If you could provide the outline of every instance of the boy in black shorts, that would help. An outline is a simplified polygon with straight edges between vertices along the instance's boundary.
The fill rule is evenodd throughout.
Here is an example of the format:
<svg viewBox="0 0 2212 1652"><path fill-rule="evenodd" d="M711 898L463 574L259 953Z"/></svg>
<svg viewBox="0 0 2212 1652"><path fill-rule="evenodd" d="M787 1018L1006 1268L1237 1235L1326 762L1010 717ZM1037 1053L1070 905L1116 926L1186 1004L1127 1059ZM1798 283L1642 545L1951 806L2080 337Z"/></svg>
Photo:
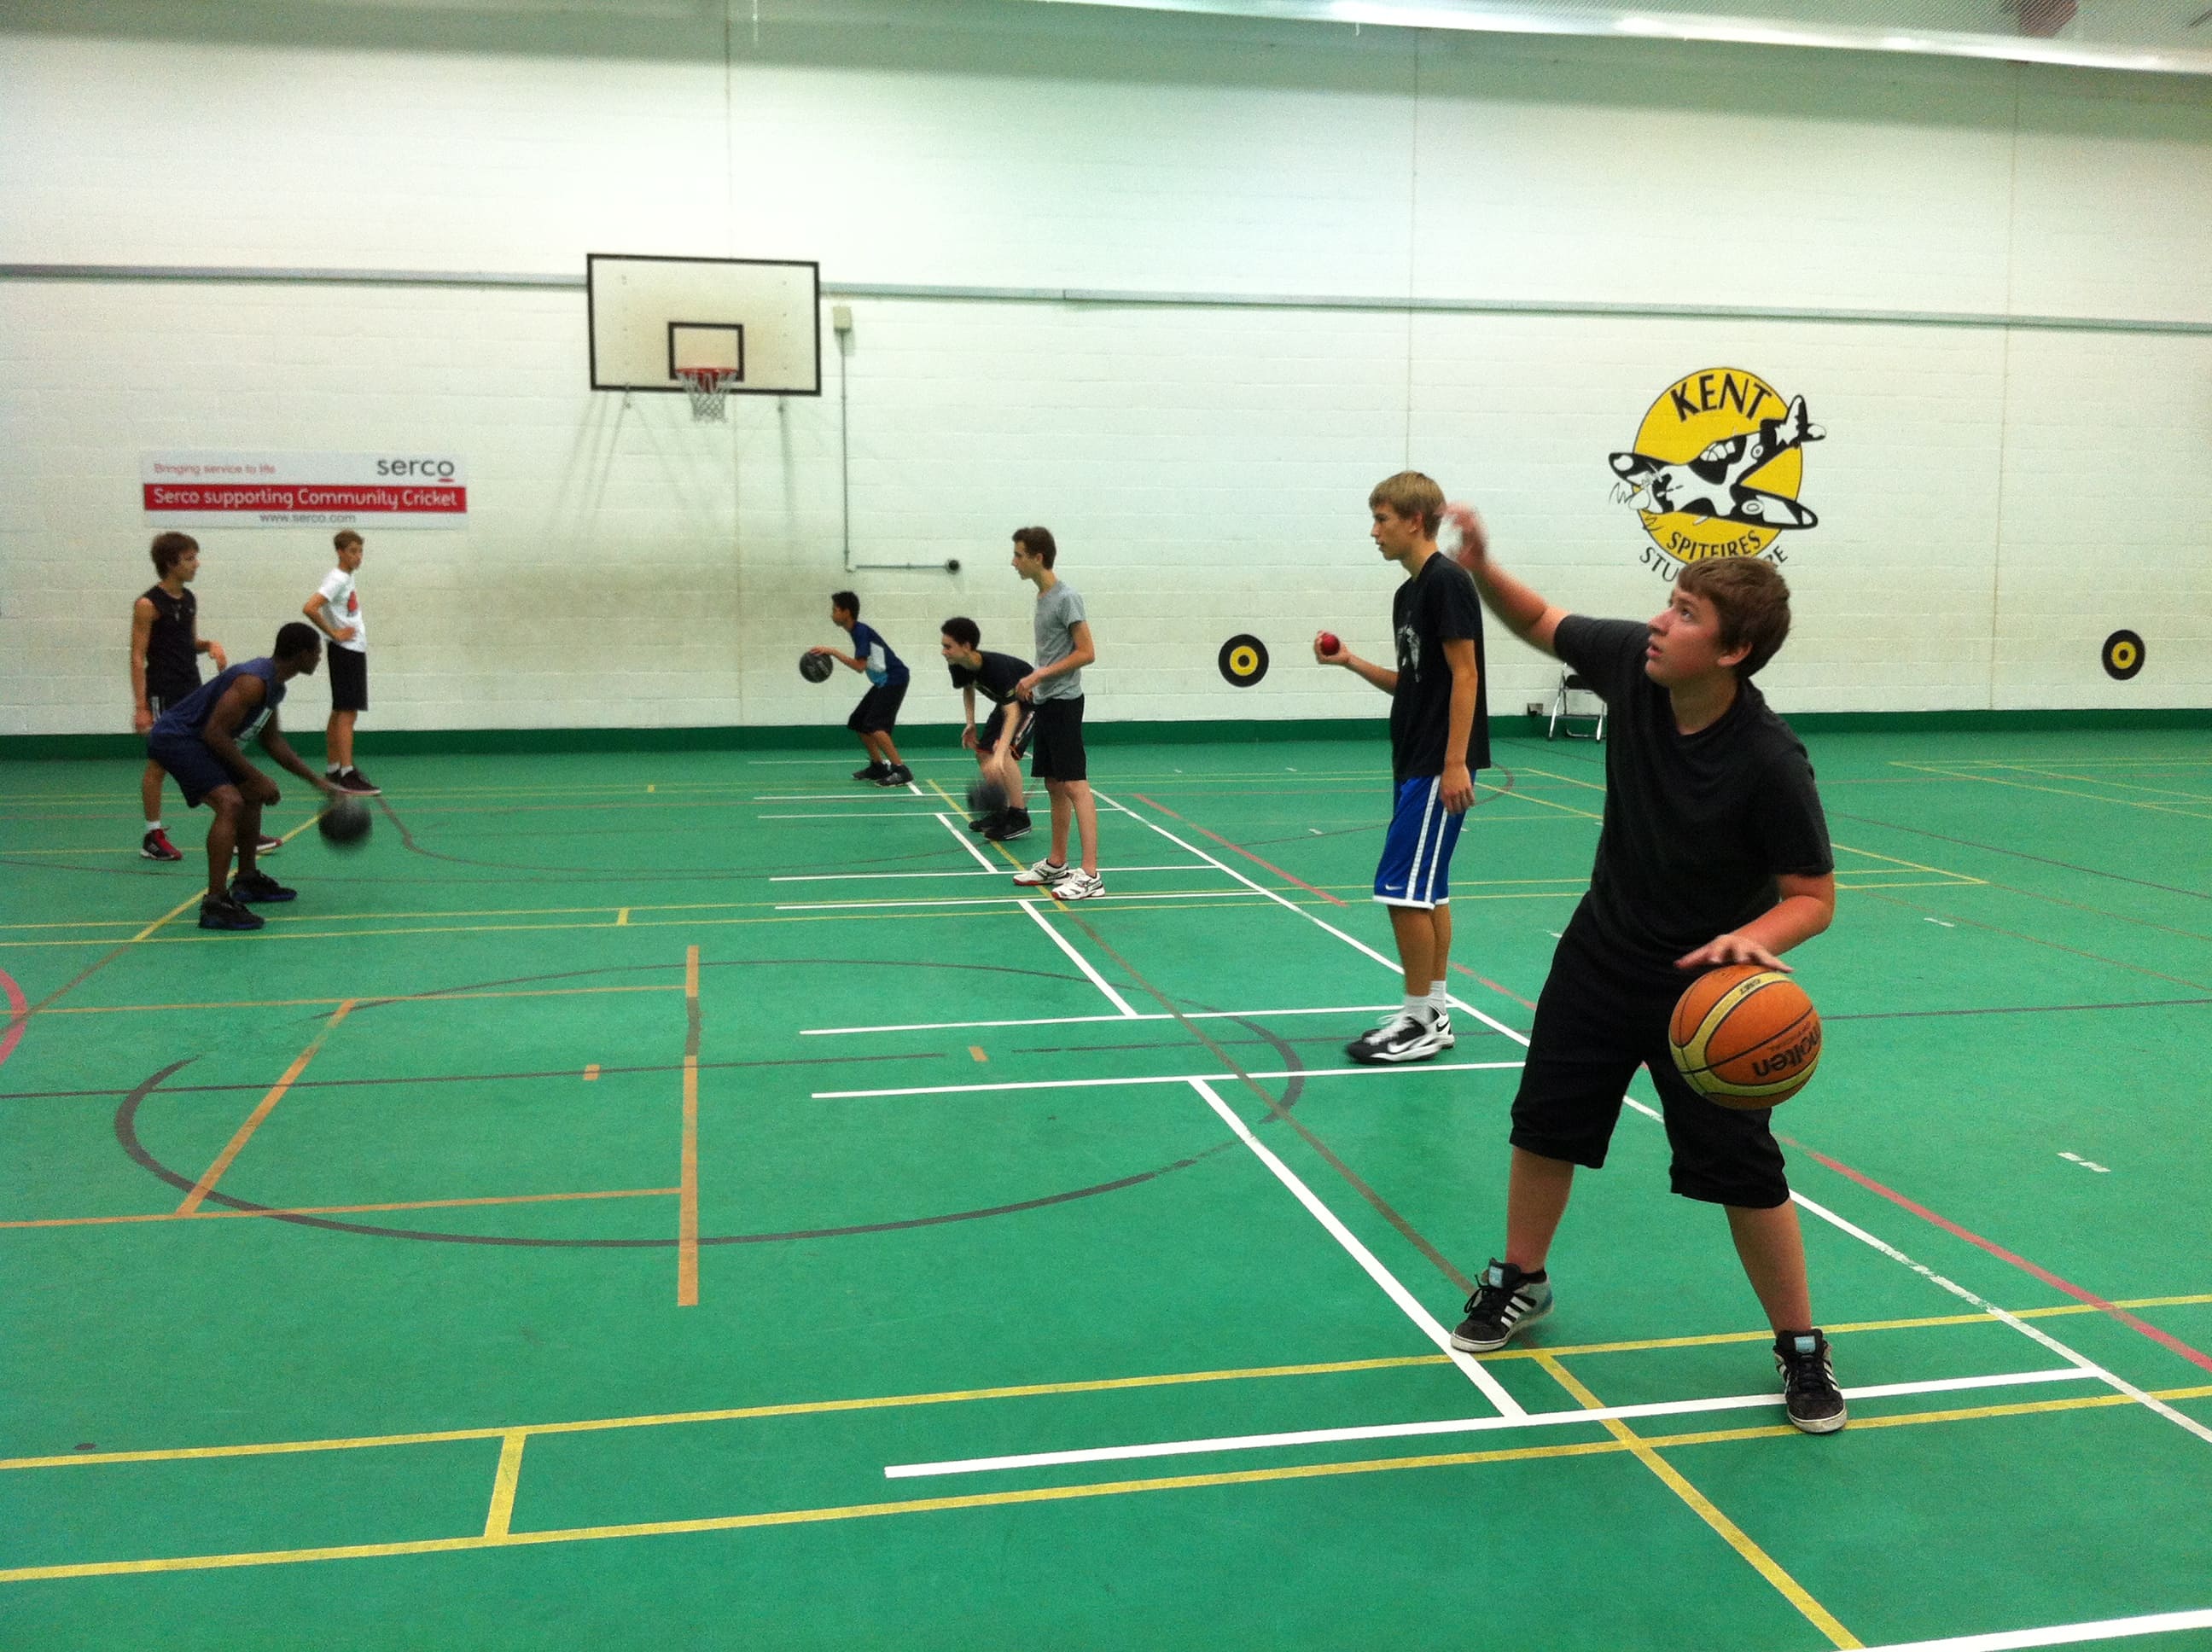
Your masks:
<svg viewBox="0 0 2212 1652"><path fill-rule="evenodd" d="M970 618L957 616L942 623L940 647L954 685L963 691L966 715L962 744L976 753L982 776L1000 787L1006 801L1003 809L969 822L969 828L994 841L1011 841L1026 835L1033 828L1026 808L1019 763L1033 733L1034 714L1015 692L1031 671L1028 663L1011 655L980 651L980 627ZM975 702L979 689L995 708L987 726L979 733Z"/></svg>
<svg viewBox="0 0 2212 1652"><path fill-rule="evenodd" d="M149 548L158 581L134 601L130 656L134 705L134 730L143 738L162 712L200 687L198 654L209 653L219 671L228 667L228 659L219 642L198 637L196 628L197 602L188 586L197 574L200 549L195 538L169 531L155 537ZM183 859L164 830L161 803L164 770L149 757L141 778L144 823L140 854L159 862Z"/></svg>
<svg viewBox="0 0 2212 1652"><path fill-rule="evenodd" d="M1012 564L1017 574L1036 587L1032 628L1037 664L1018 688L1021 698L1034 703L1036 731L1031 774L1045 783L1051 802L1051 849L1048 856L1014 876L1017 885L1048 887L1057 900L1091 899L1104 893L1098 869L1097 809L1088 779L1083 728L1085 701L1080 672L1097 658L1084 599L1055 573L1056 544L1048 529L1033 525L1014 531ZM1066 855L1072 827L1079 842L1079 865L1069 865Z"/></svg>
<svg viewBox="0 0 2212 1652"><path fill-rule="evenodd" d="M890 788L910 784L914 777L898 754L891 732L911 678L908 669L877 632L860 621L860 599L855 592L843 590L831 594L831 622L849 634L854 653L849 654L820 645L809 649L810 653L827 656L866 676L870 684L846 725L860 739L871 761L852 778Z"/></svg>
<svg viewBox="0 0 2212 1652"><path fill-rule="evenodd" d="M1345 1047L1348 1058L1367 1066L1427 1060L1455 1042L1449 1017L1448 960L1452 935L1448 870L1466 811L1474 800L1473 773L1489 763L1480 604L1468 574L1437 550L1436 538L1446 501L1439 486L1425 475L1407 471L1379 483L1370 496L1370 537L1383 557L1399 565L1406 576L1393 597L1395 670L1360 659L1334 638L1334 653L1314 642L1318 661L1346 668L1391 697L1394 810L1374 883L1374 898L1389 909L1403 972L1404 1002L1380 1027Z"/></svg>
<svg viewBox="0 0 2212 1652"><path fill-rule="evenodd" d="M1666 609L1646 624L1571 616L1495 566L1473 512L1455 506L1465 564L1489 608L1522 640L1560 659L1604 698L1609 707L1605 812L1591 884L1560 942L1540 998L1513 1114L1505 1255L1486 1268L1452 1343L1468 1352L1492 1351L1552 1309L1546 1259L1578 1167L1601 1168L1634 1068L1645 1066L1662 1102L1675 1193L1724 1207L1741 1265L1771 1322L1790 1420L1807 1433L1841 1430L1847 1414L1825 1338L1813 1321L1802 1239L1767 1109L1727 1108L1702 1097L1675 1073L1666 1040L1671 1007L1698 972L1729 963L1787 969L1778 956L1829 927L1836 902L1832 853L1807 751L1750 680L1787 639L1788 587L1771 563L1741 557L1691 563L1677 579Z"/></svg>
<svg viewBox="0 0 2212 1652"><path fill-rule="evenodd" d="M337 564L303 606L303 614L331 641L329 654L331 708L326 725L326 775L337 789L361 796L379 795L380 791L353 763L354 731L359 714L368 708L366 625L355 577L363 561L362 537L350 529L340 531L332 538Z"/></svg>
<svg viewBox="0 0 2212 1652"><path fill-rule="evenodd" d="M210 884L200 908L199 926L215 930L254 930L264 926L252 904L289 902L297 894L260 872L256 865L263 808L279 800L277 787L245 756L243 746L258 732L264 750L284 768L324 792L336 793L343 788L314 773L283 738L276 714L291 678L313 673L321 658L321 642L312 628L295 621L281 627L270 655L230 667L164 712L153 724L147 740L149 756L176 779L191 808L206 801L214 813L206 840ZM234 852L239 866L235 880L228 877Z"/></svg>

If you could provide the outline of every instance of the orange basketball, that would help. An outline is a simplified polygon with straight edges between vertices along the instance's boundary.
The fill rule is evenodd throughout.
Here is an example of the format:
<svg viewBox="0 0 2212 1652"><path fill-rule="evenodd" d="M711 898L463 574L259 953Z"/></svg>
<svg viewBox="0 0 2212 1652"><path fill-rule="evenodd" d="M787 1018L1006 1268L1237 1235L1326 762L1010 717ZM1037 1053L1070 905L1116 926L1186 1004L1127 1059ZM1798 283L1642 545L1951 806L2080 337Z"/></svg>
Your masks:
<svg viewBox="0 0 2212 1652"><path fill-rule="evenodd" d="M1821 1022L1808 995L1789 975L1745 963L1713 969L1700 975L1679 999L1669 1023L1669 1050L1678 1072L1693 1089L1720 1105L1748 1109L1769 1108L1787 1100L1804 1086L1818 1065L1822 1044Z"/></svg>

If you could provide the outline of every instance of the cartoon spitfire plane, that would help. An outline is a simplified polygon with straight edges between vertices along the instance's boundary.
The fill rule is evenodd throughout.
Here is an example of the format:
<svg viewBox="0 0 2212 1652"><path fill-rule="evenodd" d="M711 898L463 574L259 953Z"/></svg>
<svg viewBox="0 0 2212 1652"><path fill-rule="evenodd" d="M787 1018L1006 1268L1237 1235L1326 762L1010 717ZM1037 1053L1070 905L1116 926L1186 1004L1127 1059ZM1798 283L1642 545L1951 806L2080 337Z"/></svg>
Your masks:
<svg viewBox="0 0 2212 1652"><path fill-rule="evenodd" d="M1609 462L1620 480L1612 492L1613 500L1646 513L1686 513L1699 522L1711 519L1778 529L1810 529L1819 519L1811 510L1786 496L1746 485L1741 479L1785 452L1824 437L1823 428L1808 422L1803 397L1793 398L1784 417L1761 420L1759 429L1716 441L1686 463L1671 463L1634 452L1612 453Z"/></svg>

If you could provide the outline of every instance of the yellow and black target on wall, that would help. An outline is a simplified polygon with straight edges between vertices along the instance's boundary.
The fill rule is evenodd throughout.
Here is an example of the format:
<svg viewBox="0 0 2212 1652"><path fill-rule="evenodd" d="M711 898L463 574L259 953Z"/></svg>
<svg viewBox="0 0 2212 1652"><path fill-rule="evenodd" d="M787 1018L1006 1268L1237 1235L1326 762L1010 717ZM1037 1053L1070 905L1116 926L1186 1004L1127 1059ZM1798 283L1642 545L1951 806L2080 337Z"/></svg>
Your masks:
<svg viewBox="0 0 2212 1652"><path fill-rule="evenodd" d="M1250 634L1238 634L1225 641L1218 654L1218 667L1224 679L1234 687L1245 688L1255 685L1266 676L1270 659L1265 644Z"/></svg>
<svg viewBox="0 0 2212 1652"><path fill-rule="evenodd" d="M2141 636L2131 629L2121 629L2111 634L2102 645L2101 656L2103 669L2109 677L2122 681L2131 679L2141 671L2145 662L2145 645Z"/></svg>

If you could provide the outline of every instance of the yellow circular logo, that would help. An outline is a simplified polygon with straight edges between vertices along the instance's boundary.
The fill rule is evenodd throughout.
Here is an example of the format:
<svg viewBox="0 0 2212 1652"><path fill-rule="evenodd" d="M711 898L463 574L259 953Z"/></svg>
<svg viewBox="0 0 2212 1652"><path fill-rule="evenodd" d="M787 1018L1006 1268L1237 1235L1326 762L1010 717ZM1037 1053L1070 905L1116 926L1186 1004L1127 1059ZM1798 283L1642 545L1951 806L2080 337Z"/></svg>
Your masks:
<svg viewBox="0 0 2212 1652"><path fill-rule="evenodd" d="M1632 451L1612 453L1615 501L1635 508L1656 550L1675 563L1765 554L1785 531L1813 528L1819 518L1797 499L1803 477L1803 444L1823 439L1823 428L1808 422L1803 397L1786 398L1758 375L1740 368L1716 367L1690 374L1666 389L1641 421Z"/></svg>

